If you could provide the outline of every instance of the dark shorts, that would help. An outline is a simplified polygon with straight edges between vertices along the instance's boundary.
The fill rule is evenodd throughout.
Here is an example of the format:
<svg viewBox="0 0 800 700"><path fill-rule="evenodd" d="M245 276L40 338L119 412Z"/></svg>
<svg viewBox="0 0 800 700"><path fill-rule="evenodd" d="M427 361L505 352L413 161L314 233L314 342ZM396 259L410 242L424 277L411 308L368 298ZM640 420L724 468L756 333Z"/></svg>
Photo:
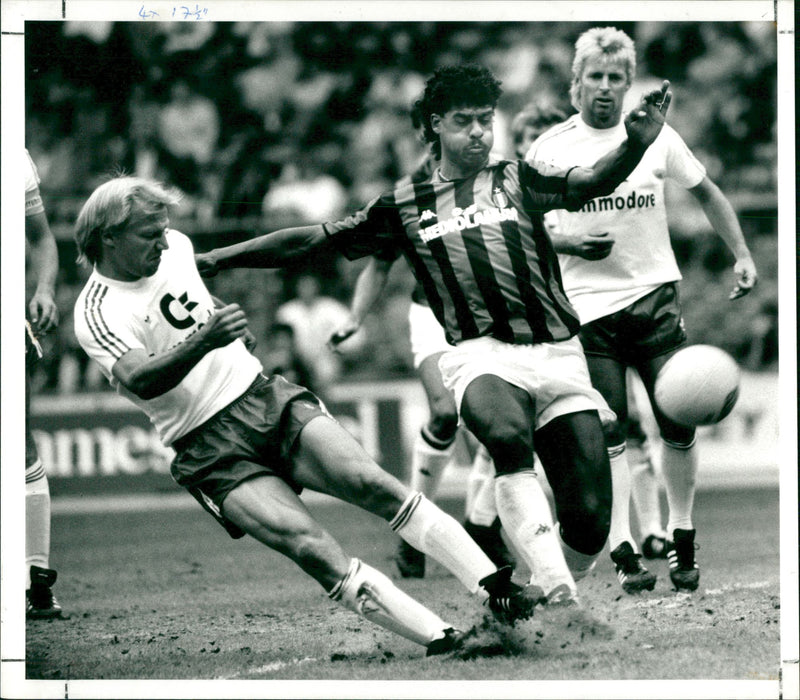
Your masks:
<svg viewBox="0 0 800 700"><path fill-rule="evenodd" d="M292 480L290 454L303 427L315 417L329 414L316 396L306 388L290 383L277 374L267 379L260 375L243 395L202 424L171 444L177 453L171 465L171 473L176 482L188 490L209 513L235 538L242 537L245 533L221 514L222 503L231 490L246 480L263 475L279 476L299 494L302 488Z"/></svg>
<svg viewBox="0 0 800 700"><path fill-rule="evenodd" d="M586 324L580 329L580 339L586 355L609 357L629 366L636 366L643 362L672 351L684 345L687 339L681 314L677 282L661 286L624 309Z"/></svg>

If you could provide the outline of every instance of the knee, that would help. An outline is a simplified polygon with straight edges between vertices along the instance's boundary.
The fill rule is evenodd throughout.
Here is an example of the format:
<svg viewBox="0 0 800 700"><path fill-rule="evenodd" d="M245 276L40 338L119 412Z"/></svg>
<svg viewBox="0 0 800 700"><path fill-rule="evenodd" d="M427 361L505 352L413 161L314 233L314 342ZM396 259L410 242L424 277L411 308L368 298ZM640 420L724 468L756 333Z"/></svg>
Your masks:
<svg viewBox="0 0 800 700"><path fill-rule="evenodd" d="M626 438L622 422L619 417L615 420L605 421L602 423L602 427L605 443L608 446L616 446L622 444Z"/></svg>
<svg viewBox="0 0 800 700"><path fill-rule="evenodd" d="M575 550L585 554L592 555L599 553L603 548L610 532L612 494L609 489L608 493L602 492L592 492L584 495L579 502L559 510L558 515L564 541Z"/></svg>
<svg viewBox="0 0 800 700"><path fill-rule="evenodd" d="M510 458L517 457L524 454L532 454L533 448L532 430L530 424L518 416L505 416L500 419L492 421L482 434L481 441L496 461L498 455L505 455Z"/></svg>
<svg viewBox="0 0 800 700"><path fill-rule="evenodd" d="M443 442L448 442L454 440L458 427L458 415L454 402L445 398L438 398L431 403L431 414L428 424L428 429L434 437Z"/></svg>

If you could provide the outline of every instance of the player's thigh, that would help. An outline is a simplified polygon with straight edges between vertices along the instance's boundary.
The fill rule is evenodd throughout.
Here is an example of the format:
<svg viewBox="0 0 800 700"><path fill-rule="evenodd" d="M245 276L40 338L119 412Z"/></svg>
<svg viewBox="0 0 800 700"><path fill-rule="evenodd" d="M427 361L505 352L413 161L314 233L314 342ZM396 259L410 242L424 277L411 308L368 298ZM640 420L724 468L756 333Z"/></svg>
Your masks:
<svg viewBox="0 0 800 700"><path fill-rule="evenodd" d="M319 575L336 580L346 574L349 561L338 543L313 517L294 490L277 476L262 476L249 479L236 486L224 499L221 510L225 517L254 538L298 562L317 579Z"/></svg>
<svg viewBox="0 0 800 700"><path fill-rule="evenodd" d="M669 359L677 352L679 347L669 352L651 358L637 366L638 371L647 392L654 415L662 437L672 442L679 444L689 445L694 440L695 430L676 423L665 415L659 408L655 400L655 384L659 372Z"/></svg>
<svg viewBox="0 0 800 700"><path fill-rule="evenodd" d="M301 431L292 455L292 476L301 486L334 496L364 508L386 519L393 517L409 492L407 487L379 466L350 434L336 420L321 416L311 420Z"/></svg>
<svg viewBox="0 0 800 700"><path fill-rule="evenodd" d="M498 472L507 470L515 460L519 468L528 468L532 460L534 413L533 399L527 391L495 375L487 374L478 377L470 383L464 393L461 406L461 415L466 426L487 449L495 461Z"/></svg>
<svg viewBox="0 0 800 700"><path fill-rule="evenodd" d="M598 390L611 408L621 421L627 414L627 394L626 367L619 360L606 356L586 353L586 359L592 385Z"/></svg>

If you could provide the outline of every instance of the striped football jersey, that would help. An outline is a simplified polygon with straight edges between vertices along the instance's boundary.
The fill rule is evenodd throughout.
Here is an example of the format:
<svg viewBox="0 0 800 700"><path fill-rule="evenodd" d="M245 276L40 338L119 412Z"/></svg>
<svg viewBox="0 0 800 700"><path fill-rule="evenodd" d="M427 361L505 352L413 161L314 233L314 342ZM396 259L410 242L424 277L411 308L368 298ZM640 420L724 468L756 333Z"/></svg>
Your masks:
<svg viewBox="0 0 800 700"><path fill-rule="evenodd" d="M487 335L506 342L520 344L564 340L576 334L579 327L578 319L564 292L557 258L543 224L543 212L555 208L574 208L580 204L567 196L566 169L545 173L521 161L500 161L492 162L469 178L450 181L443 179L438 168L428 179L402 181L352 216L324 225L325 231L338 250L351 260L371 254L390 260L404 254L431 307L451 343Z"/></svg>

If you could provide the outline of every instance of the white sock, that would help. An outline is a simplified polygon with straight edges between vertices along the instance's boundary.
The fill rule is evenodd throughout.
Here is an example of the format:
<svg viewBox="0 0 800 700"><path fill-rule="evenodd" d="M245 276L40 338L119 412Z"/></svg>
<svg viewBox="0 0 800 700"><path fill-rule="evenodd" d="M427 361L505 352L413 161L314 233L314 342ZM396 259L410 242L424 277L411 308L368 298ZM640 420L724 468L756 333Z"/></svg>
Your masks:
<svg viewBox="0 0 800 700"><path fill-rule="evenodd" d="M433 640L442 637L445 629L451 627L431 611L395 586L387 576L354 557L346 575L328 594L331 599L338 602L370 621L419 644L427 646Z"/></svg>
<svg viewBox="0 0 800 700"><path fill-rule="evenodd" d="M411 490L423 492L429 499L434 500L440 484L444 470L451 459L454 448L454 440L446 444L437 440L430 433L424 425L413 444L410 485Z"/></svg>
<svg viewBox="0 0 800 700"><path fill-rule="evenodd" d="M468 494L466 510L466 518L469 522L487 527L493 524L498 515L495 496L495 486L494 482L495 472L494 463L485 448L481 444L476 454L468 479Z"/></svg>
<svg viewBox="0 0 800 700"><path fill-rule="evenodd" d="M496 499L501 521L506 533L532 572L531 582L540 586L547 595L560 585L566 585L573 595L577 587L569 570L559 543L548 501L534 471L528 470L509 474L498 475L495 480Z"/></svg>
<svg viewBox="0 0 800 700"><path fill-rule="evenodd" d="M564 557L568 567L575 581L579 581L591 572L595 565L599 554L590 555L579 552L566 543L563 539L560 528L557 526L556 528Z"/></svg>
<svg viewBox="0 0 800 700"><path fill-rule="evenodd" d="M688 446L679 446L662 440L662 470L666 491L669 510L669 518L667 528L670 538L675 528L689 530L694 529L692 518L698 460L696 439Z"/></svg>
<svg viewBox="0 0 800 700"><path fill-rule="evenodd" d="M405 501L396 515L390 523L391 528L413 547L436 560L451 572L470 592L484 595L478 581L495 572L497 568L457 521L437 507L422 494L412 492Z"/></svg>
<svg viewBox="0 0 800 700"><path fill-rule="evenodd" d="M612 484L612 499L611 522L608 541L611 552L622 543L628 541L636 552L637 548L630 530L630 514L631 480L625 447L625 443L608 449L611 470Z"/></svg>
<svg viewBox="0 0 800 700"><path fill-rule="evenodd" d="M26 528L25 534L26 570L27 581L26 588L30 588L30 566L34 565L45 569L49 569L50 535L50 498L48 481L41 460L37 460L34 464L26 469L26 494L25 498L26 514L25 518Z"/></svg>
<svg viewBox="0 0 800 700"><path fill-rule="evenodd" d="M638 445L628 442L627 452L631 475L631 489L632 501L637 517L641 539L645 539L650 535L665 536L661 523L661 513L659 493L659 484L647 443Z"/></svg>

